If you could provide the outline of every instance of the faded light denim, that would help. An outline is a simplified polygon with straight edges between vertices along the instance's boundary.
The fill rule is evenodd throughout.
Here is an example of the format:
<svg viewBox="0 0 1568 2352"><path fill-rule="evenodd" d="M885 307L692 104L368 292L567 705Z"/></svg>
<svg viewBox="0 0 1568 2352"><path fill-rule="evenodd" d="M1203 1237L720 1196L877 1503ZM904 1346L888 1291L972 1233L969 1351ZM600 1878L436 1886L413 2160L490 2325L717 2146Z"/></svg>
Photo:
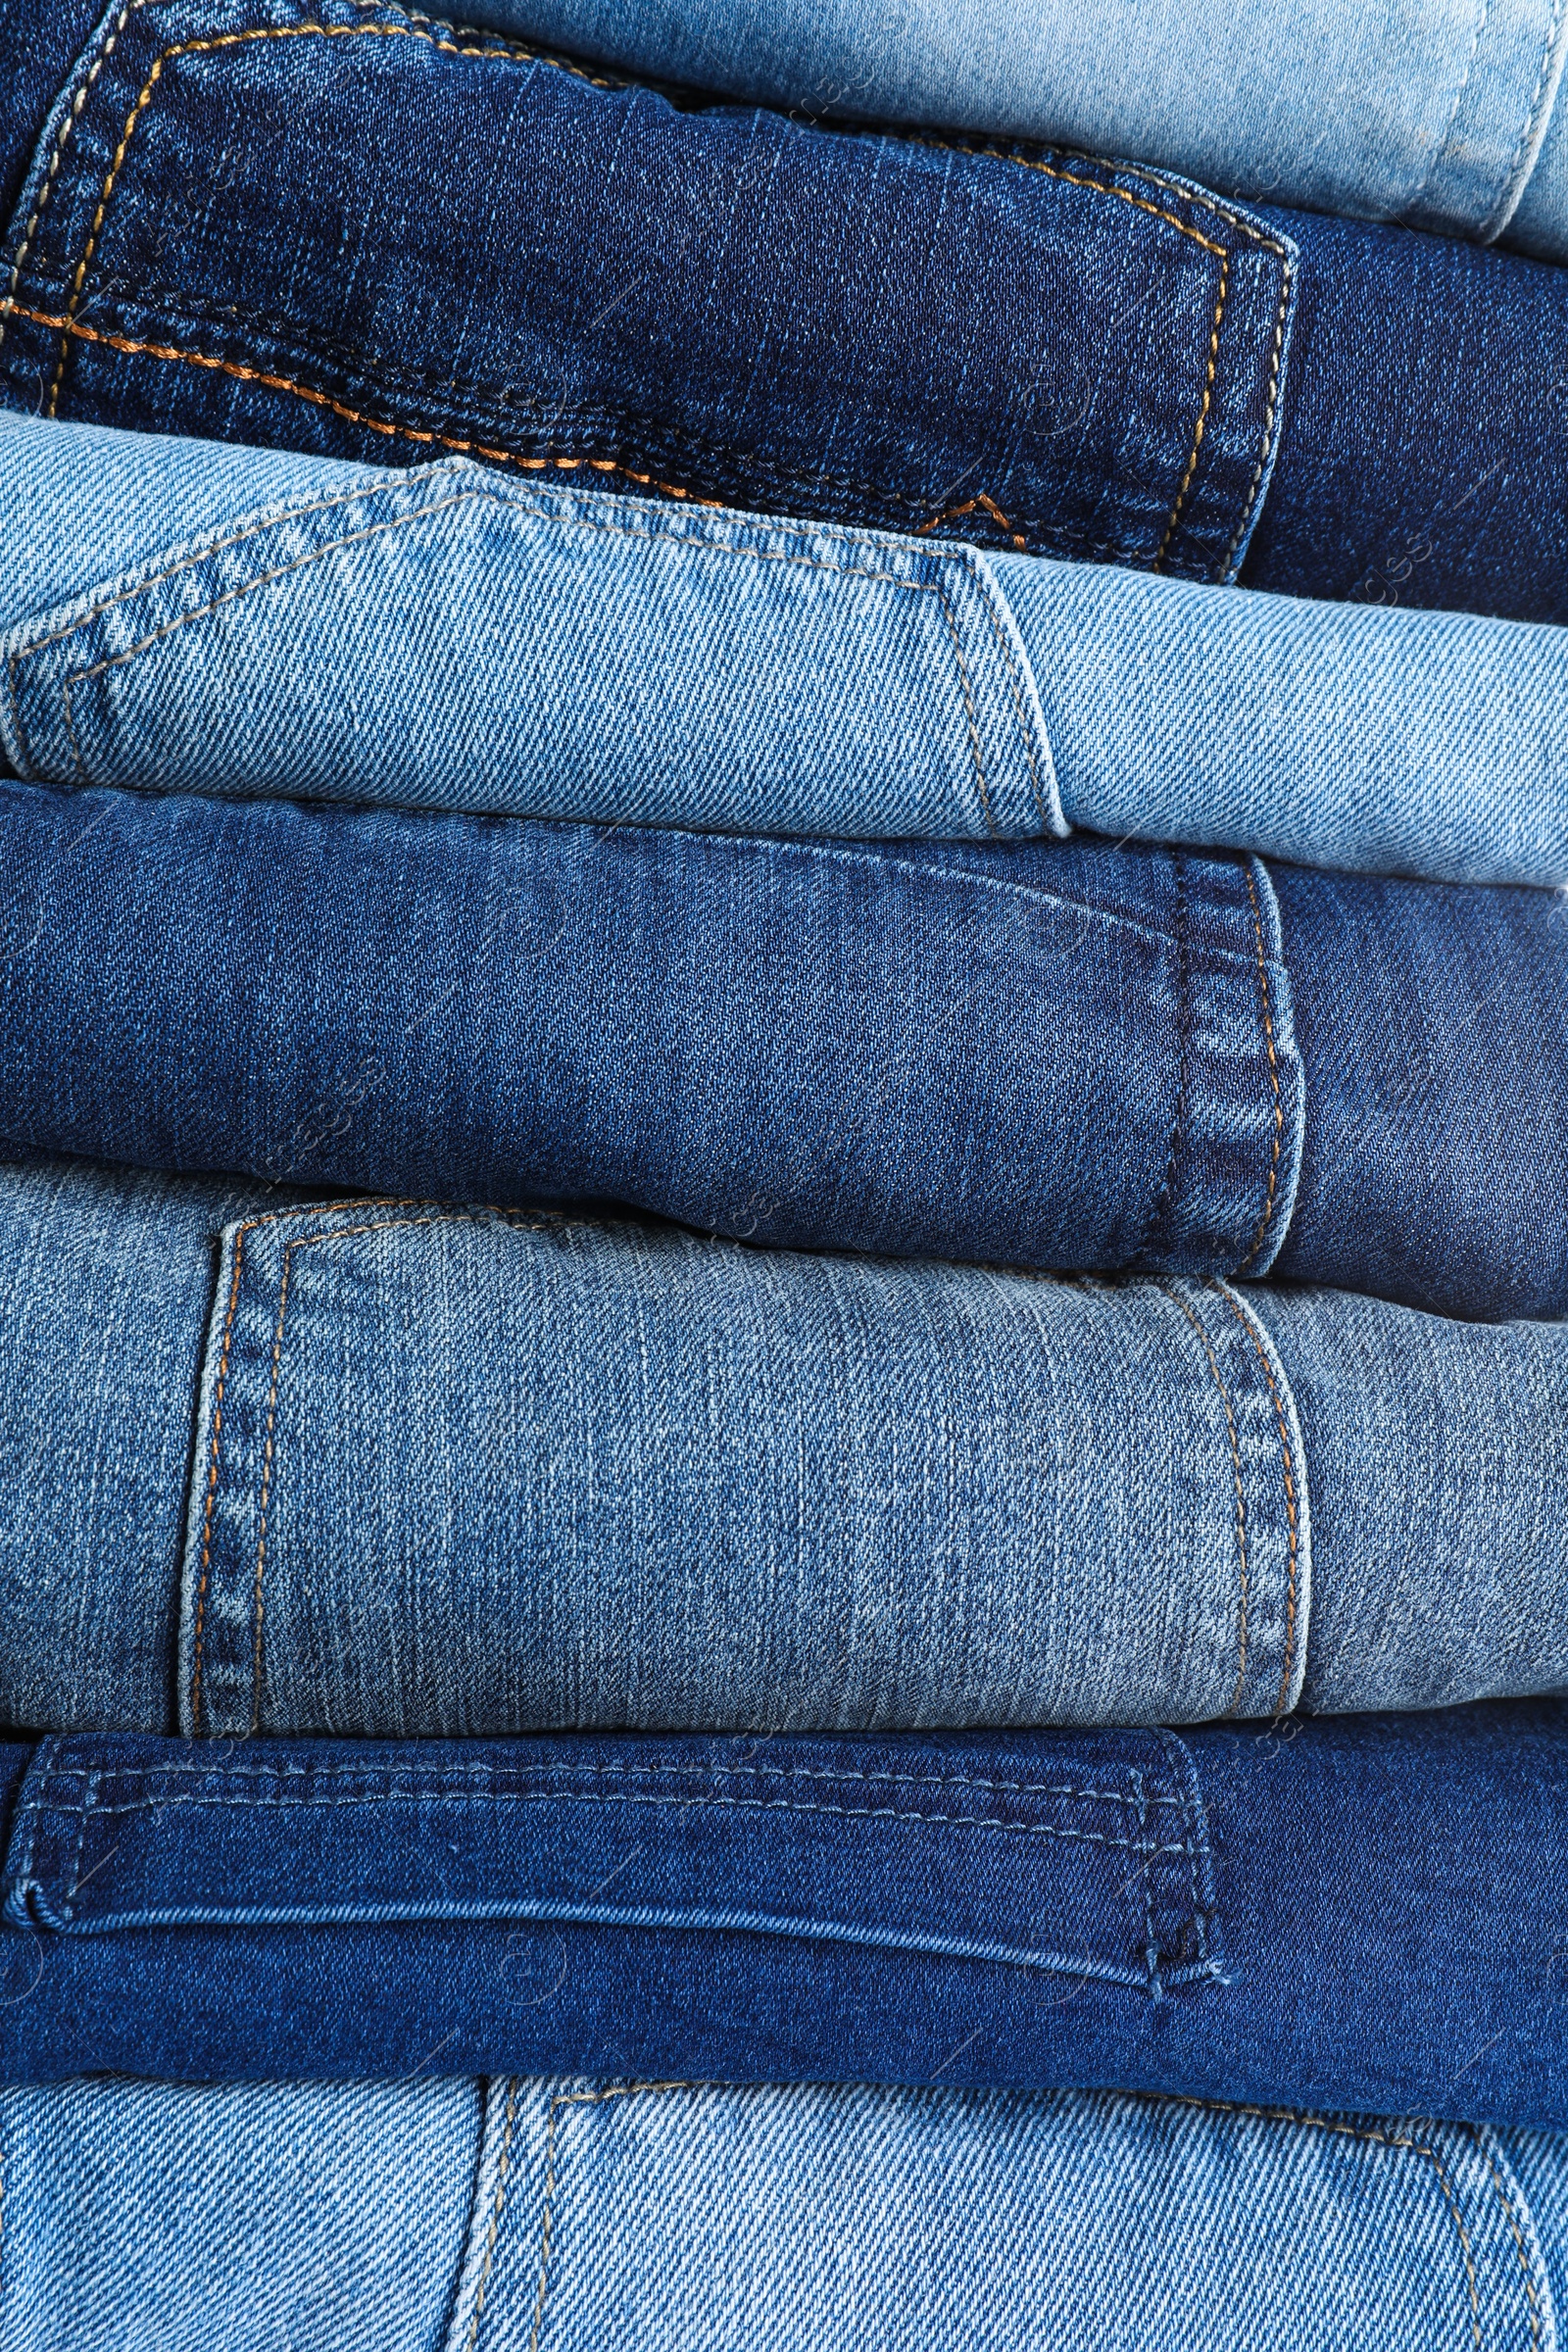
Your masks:
<svg viewBox="0 0 1568 2352"><path fill-rule="evenodd" d="M341 1198L306 1205L279 1194L80 1166L0 1170L0 1721L13 1728L445 1738L531 1731L858 1731L1164 1721L1405 1707L1568 1688L1568 1326L1464 1324L1337 1293L1185 1281L1069 1282L930 1262L760 1251L667 1228Z"/></svg>
<svg viewBox="0 0 1568 2352"><path fill-rule="evenodd" d="M1556 101L1568 32L1568 14L1544 0L1510 0L1489 7L1423 0L1359 8L1352 0L1315 0L1293 9L1170 5L1168 0L1112 0L1017 8L1004 0L702 0L671 9L664 0L469 0L470 20L620 68L812 115L961 128L1113 152L1177 171L1229 193L1516 245L1549 260L1568 261L1568 193Z"/></svg>
<svg viewBox="0 0 1568 2352"><path fill-rule="evenodd" d="M15 774L41 782L316 798L781 834L1004 838L1068 830L1258 852L1300 862L1472 882L1568 882L1568 634L1558 628L1286 598L823 524L809 526L515 478L459 458L407 470L21 418L0 414L0 744Z"/></svg>
<svg viewBox="0 0 1568 2352"><path fill-rule="evenodd" d="M0 783L0 1143L12 1155L69 1153L182 1172L238 1171L270 1182L510 1206L622 1204L755 1244L967 1259L1044 1270L1293 1277L1461 1316L1562 1315L1568 1304L1568 896L1424 885L1072 841L868 844L735 836Z"/></svg>
<svg viewBox="0 0 1568 2352"><path fill-rule="evenodd" d="M1110 2088L1552 2128L1568 2123L1568 2010L1559 1946L1568 1842L1568 1701L1195 1729L716 1739L569 1736L502 1741L174 1740L81 1735L0 1748L7 1838L0 1867L0 2076L21 2082L113 2070L188 2080L509 2073Z"/></svg>
<svg viewBox="0 0 1568 2352"><path fill-rule="evenodd" d="M505 470L759 512L1331 598L1470 610L1533 621L1568 619L1568 272L1468 243L1221 199L1159 170L957 132L863 133L635 86L500 38L345 0L138 0L114 7L69 70L23 11L0 16L0 88L15 94L0 132L0 181L15 200L0 241L0 401L20 412L395 465L465 455Z"/></svg>
<svg viewBox="0 0 1568 2352"><path fill-rule="evenodd" d="M1299 2352L1559 2351L1568 2151L1560 2135L1090 2094L600 2082L570 2076L347 2085L187 2086L112 2079L0 2092L0 2167L6 2187L10 2287L0 2324L2 2352L116 2352L144 2340L184 2352L815 2352L840 2345L910 2352L956 2343L991 2352L1272 2352L1286 2338Z"/></svg>

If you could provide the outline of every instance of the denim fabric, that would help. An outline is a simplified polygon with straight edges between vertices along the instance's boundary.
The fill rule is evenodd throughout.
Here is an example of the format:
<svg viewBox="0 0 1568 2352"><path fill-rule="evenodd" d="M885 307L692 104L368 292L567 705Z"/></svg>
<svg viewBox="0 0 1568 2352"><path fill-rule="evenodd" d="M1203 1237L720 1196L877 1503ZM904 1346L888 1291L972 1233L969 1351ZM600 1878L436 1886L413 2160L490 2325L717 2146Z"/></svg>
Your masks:
<svg viewBox="0 0 1568 2352"><path fill-rule="evenodd" d="M11 1728L456 1737L527 1731L859 1731L1166 1720L1442 1705L1568 1687L1568 1328L1459 1324L1344 1294L1172 1282L1072 1283L924 1262L760 1252L678 1231L350 1199L294 1207L276 1194L69 1166L0 1172L0 1713Z"/></svg>
<svg viewBox="0 0 1568 2352"><path fill-rule="evenodd" d="M2 1750L9 1837L0 1877L0 2071L11 2082L127 2070L183 2079L508 2073L1114 2088L1549 2127L1568 2123L1568 2019L1560 1946L1568 1853L1568 1703L1516 1701L1447 1714L1323 1718L1275 1727L813 1739L578 1737L509 1742L172 1741L82 1736Z"/></svg>
<svg viewBox="0 0 1568 2352"><path fill-rule="evenodd" d="M1317 210L1525 244L1530 251L1568 261L1568 214L1551 154L1544 185L1535 185L1561 74L1568 15L1543 0L1488 7L1424 0L1369 9L1332 0L1287 11L1255 5L1237 10L1118 0L1016 8L995 0L702 0L672 10L665 0L468 0L472 22L562 46L596 61L818 117L849 116L1104 148L1190 174L1213 186ZM1531 211L1522 241L1518 215L1522 194Z"/></svg>
<svg viewBox="0 0 1568 2352"><path fill-rule="evenodd" d="M1287 592L1566 618L1568 276L1538 264L1403 230L1235 206L1155 171L964 136L863 134L662 95L384 9L329 0L318 18L289 0L135 0L112 10L47 117L12 125L33 156L5 233L0 397L17 410L399 465L448 454L676 498L1131 565Z"/></svg>
<svg viewBox="0 0 1568 2352"><path fill-rule="evenodd" d="M4 2294L0 2296L0 2346L11 2352L441 2352L471 2215L485 2105L484 2085L460 2080L354 2084L183 2085L123 2081L78 2081L45 2091L0 2088L0 2179L5 2196Z"/></svg>
<svg viewBox="0 0 1568 2352"><path fill-rule="evenodd" d="M1559 893L1422 886L1074 842L972 845L814 843L0 784L0 1140L14 1154L67 1152L151 1167L508 1205L619 1202L755 1243L955 1257L1037 1268L1294 1275L1450 1313L1498 1317L1568 1310L1568 899Z"/></svg>
<svg viewBox="0 0 1568 2352"><path fill-rule="evenodd" d="M1066 830L1258 851L1314 863L1474 881L1568 881L1568 654L1558 628L1318 603L817 525L812 528L514 479L457 458L410 471L18 418L0 412L0 745L17 774L45 782L312 797L789 834L1005 837Z"/></svg>
<svg viewBox="0 0 1568 2352"><path fill-rule="evenodd" d="M3 2352L114 2352L146 2342L172 2352L917 2352L958 2343L988 2352L1270 2352L1285 2339L1304 2352L1558 2351L1568 2147L1557 2135L1098 2095L594 2082L569 2077L355 2088L297 2082L235 2090L109 2080L0 2093L11 2289L0 2316Z"/></svg>

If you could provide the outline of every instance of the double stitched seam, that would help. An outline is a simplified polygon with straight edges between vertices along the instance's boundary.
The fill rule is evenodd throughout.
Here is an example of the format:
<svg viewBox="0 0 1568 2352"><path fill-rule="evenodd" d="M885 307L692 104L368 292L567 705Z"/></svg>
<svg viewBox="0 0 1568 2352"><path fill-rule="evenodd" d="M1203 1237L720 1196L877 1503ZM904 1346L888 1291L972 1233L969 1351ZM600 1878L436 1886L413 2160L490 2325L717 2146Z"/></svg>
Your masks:
<svg viewBox="0 0 1568 2352"><path fill-rule="evenodd" d="M965 713L967 735L982 809L989 832L998 833L986 778L973 684L952 599L942 582L912 581L869 565L840 564L783 550L753 549L705 538L688 538L655 527L606 521L591 516L552 514L524 507L531 518L558 525L693 549L700 553L809 568L839 579L864 579L908 593L938 598L954 652ZM476 485L389 519L362 527L219 594L204 605L168 621L126 649L62 680L63 713L76 765L84 783L91 781L75 731L73 689L129 662L168 637L263 587L329 558L342 549L393 531L473 500L497 499L494 492ZM293 516L271 517L98 605L88 614L10 659L10 694L19 739L23 733L18 706L17 663L71 637L108 611L220 552L230 550L248 537L293 520ZM1032 730L1025 715L1016 663L988 599L980 595L1008 673L1014 709L1037 808L1045 814ZM387 491L386 484L319 504L332 507ZM320 510L296 510L304 515Z"/></svg>
<svg viewBox="0 0 1568 2352"><path fill-rule="evenodd" d="M1220 335L1229 282L1230 258L1228 254L1221 261L1219 284L1205 371L1204 386L1188 460L1152 567L1156 572L1160 569L1175 533L1197 466L1202 439L1210 408L1216 373Z"/></svg>
<svg viewBox="0 0 1568 2352"><path fill-rule="evenodd" d="M232 1273L222 1331L210 1432L207 1486L204 1510L195 1617L191 1693L192 1729L200 1733L206 1593L209 1580L214 1516L220 1465L222 1411L233 1330L242 1273L245 1237L253 1231L276 1223L298 1211L273 1211L248 1220L236 1228ZM361 1210L365 1201L343 1202L342 1213ZM410 1205L414 1203L390 1202L386 1205Z"/></svg>
<svg viewBox="0 0 1568 2352"><path fill-rule="evenodd" d="M98 1782L95 1774L89 1779L81 1800L78 1827L67 1883L63 1898L63 1906L69 1906L77 1893L81 1884L80 1869L88 1818L95 1805Z"/></svg>
<svg viewBox="0 0 1568 2352"><path fill-rule="evenodd" d="M1540 2300L1515 2204L1492 2154L1477 2128L1467 2125L1462 2127L1467 2132L1487 2167L1509 2227L1527 2297L1527 2318L1532 2345L1538 2352L1542 2342Z"/></svg>
<svg viewBox="0 0 1568 2352"><path fill-rule="evenodd" d="M47 1809L67 1820L77 1812L107 1819L191 1808L209 1810L361 1810L400 1803L502 1806L543 1804L629 1806L685 1811L700 1809L775 1811L858 1820L889 1820L935 1826L972 1827L1003 1834L1092 1843L1116 1851L1149 1857L1189 1855L1190 1842L1165 1842L1037 1823L999 1821L983 1816L957 1816L887 1806L844 1806L783 1798L757 1798L551 1788L480 1791L413 1786L357 1795L172 1795L142 1797L117 1804L57 1803Z"/></svg>
<svg viewBox="0 0 1568 2352"><path fill-rule="evenodd" d="M1142 166L1122 165L1117 168L1130 177L1140 178L1214 215L1240 235L1275 256L1280 266L1281 288L1274 325L1260 449L1238 524L1221 562L1221 576L1228 572L1247 528L1267 466L1273 441L1281 361L1293 282L1291 259L1286 247L1245 219L1199 191L1178 188L1159 174Z"/></svg>
<svg viewBox="0 0 1568 2352"><path fill-rule="evenodd" d="M1250 863L1244 861L1242 868L1250 906L1255 946L1260 1005L1273 1110L1271 1150L1263 1206L1250 1248L1234 1271L1239 1277L1252 1264L1261 1250L1275 1210L1284 1128L1284 1108L1265 944L1259 901Z"/></svg>
<svg viewBox="0 0 1568 2352"><path fill-rule="evenodd" d="M1406 217L1421 204L1451 138L1465 92L1469 84L1482 38L1490 14L1490 0L1480 0L1469 49L1441 140L1435 141L1427 169L1419 185L1403 210Z"/></svg>
<svg viewBox="0 0 1568 2352"><path fill-rule="evenodd" d="M91 782L76 733L73 698L74 688L129 662L191 622L203 619L258 589L300 570L344 549L432 516L486 494L478 488L452 492L445 498L400 515L359 528L220 593L199 608L175 616L120 654L106 657L85 669L70 673L62 680L61 693L67 730L82 782ZM62 641L111 608L106 603L71 628L43 641L45 645ZM15 710L15 669L18 657L12 657L13 707ZM243 533L226 544L231 547L240 543ZM110 602L122 602L137 590ZM255 525L258 533L270 525Z"/></svg>
<svg viewBox="0 0 1568 2352"><path fill-rule="evenodd" d="M564 2107L599 2104L614 2099L693 2088L693 2084L682 2082L662 2082L607 2087L595 2091L559 2094L552 2099L547 2126L545 2185L542 2211L539 2273L528 2352L538 2352L549 2273L556 2181L556 2159L558 2117ZM479 2311L477 2305L466 2352L474 2352L478 2332ZM501 2208L498 2196L497 2217Z"/></svg>
<svg viewBox="0 0 1568 2352"><path fill-rule="evenodd" d="M1235 1523L1240 1584L1238 1634L1238 1664L1235 1684L1221 1713L1231 1715L1242 1697L1246 1680L1249 1637L1249 1572L1247 1513L1242 1462L1231 1395L1221 1373L1215 1351L1203 1327L1180 1294L1169 1282L1158 1280L1156 1287L1178 1306L1200 1341L1223 1407L1231 1458L1236 1509ZM1194 1905L1198 1908L1195 1877Z"/></svg>
<svg viewBox="0 0 1568 2352"><path fill-rule="evenodd" d="M1554 0L1548 21L1538 78L1523 127L1502 182L1502 194L1494 210L1493 219L1505 202L1520 161L1533 134L1541 113L1564 0ZM1482 223L1481 233L1485 235L1490 225L1490 221Z"/></svg>
<svg viewBox="0 0 1568 2352"><path fill-rule="evenodd" d="M1205 1285L1222 1299L1254 1348L1265 1378L1274 1408L1282 1453L1282 1475L1287 1512L1288 1540L1288 1582L1285 1653L1276 1715L1285 1714L1293 1668L1297 1613L1299 1528L1295 1480L1295 1465L1283 1403L1266 1351L1251 1321L1222 1285L1210 1279Z"/></svg>
<svg viewBox="0 0 1568 2352"><path fill-rule="evenodd" d="M8 689L13 721L20 742L26 748L26 739L21 716L18 690L18 665L52 647L66 641L114 609L269 530L382 493L390 486L383 483L322 498L268 515L223 538L209 543L159 571L104 599L75 620L14 652L8 660Z"/></svg>
<svg viewBox="0 0 1568 2352"><path fill-rule="evenodd" d="M993 146L979 146L916 136L911 143L1007 163L1119 200L1171 225L1220 260L1220 274L1202 395L1186 465L1152 567L1158 572L1172 542L1198 464L1212 398L1216 374L1220 334L1227 295L1231 256L1225 246L1204 235L1175 214L1122 188ZM1250 496L1235 539L1241 535L1251 501ZM986 499L971 503L985 505L994 515L1001 513ZM1266 421L1264 447L1266 456L1268 425ZM1233 539L1226 561L1237 542Z"/></svg>
<svg viewBox="0 0 1568 2352"><path fill-rule="evenodd" d="M833 1786L881 1785L975 1788L988 1792L1041 1794L1136 1807L1161 1807L1181 1812L1184 1827L1190 1825L1190 1805L1180 1796L1147 1792L1141 1797L1120 1791L1062 1785L990 1780L977 1777L826 1771L798 1767L553 1764L543 1768L550 1776L641 1779L667 1777L714 1781L743 1776L826 1783ZM234 1780L263 1779L281 1784L291 1780L372 1779L381 1769L370 1765L301 1765L244 1764L229 1762L148 1767L50 1766L46 1776L48 1788L65 1780L144 1784L185 1778ZM449 1784L458 1779L494 1779L498 1768L487 1764L439 1767L439 1781ZM54 1810L74 1810L80 1799L36 1798ZM416 1768L403 1768L414 1773L416 1795L427 1791L433 1784ZM142 1801L151 1808L165 1800L150 1795Z"/></svg>
<svg viewBox="0 0 1568 2352"><path fill-rule="evenodd" d="M1242 2116L1272 2122L1289 2123L1369 2144L1419 2154L1432 2166L1459 2238L1466 2280L1475 2352L1482 2352L1481 2304L1471 2237L1452 2186L1447 2167L1435 2147L1424 2141L1374 2128L1354 2126L1289 2109L1216 2100L1177 2093L1172 2102L1212 2113Z"/></svg>
<svg viewBox="0 0 1568 2352"><path fill-rule="evenodd" d="M613 461L590 457L530 458L468 438L391 421L355 409L300 381L181 347L135 339L89 326L67 314L43 312L7 297L0 304L0 314L21 317L71 338L98 344L129 356L147 356L170 362L180 362L298 397L368 430L531 471L553 468L569 471L585 466L597 471L621 475L643 486L703 508L723 508L724 499L698 496L686 488Z"/></svg>
<svg viewBox="0 0 1568 2352"><path fill-rule="evenodd" d="M485 2251L476 2292L474 2309L466 2338L466 2352L472 2352L477 2340L497 2244L500 2224L505 2205L512 2142L520 2079L513 2077L509 2082L495 2191L486 2234Z"/></svg>

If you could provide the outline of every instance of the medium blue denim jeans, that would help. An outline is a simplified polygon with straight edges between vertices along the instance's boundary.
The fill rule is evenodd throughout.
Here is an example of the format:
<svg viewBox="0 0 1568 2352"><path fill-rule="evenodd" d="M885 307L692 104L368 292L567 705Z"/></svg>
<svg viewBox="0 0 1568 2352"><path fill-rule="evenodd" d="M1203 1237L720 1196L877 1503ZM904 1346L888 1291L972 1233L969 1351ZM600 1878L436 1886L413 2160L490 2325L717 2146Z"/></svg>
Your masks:
<svg viewBox="0 0 1568 2352"><path fill-rule="evenodd" d="M0 2092L0 2160L7 2209L3 2352L917 2352L958 2343L982 2352L1271 2352L1284 2339L1302 2352L1559 2351L1568 2243L1568 2144L1556 2134L1075 2093L1026 2095L854 2086L748 2087L559 2077L344 2085L190 2086L109 2079Z"/></svg>
<svg viewBox="0 0 1568 2352"><path fill-rule="evenodd" d="M1442 888L1075 841L966 845L807 842L0 783L0 1143L14 1154L67 1152L177 1171L243 1171L266 1181L512 1206L620 1203L752 1243L972 1259L1037 1269L1280 1276L1367 1291L1450 1315L1558 1315L1568 1302L1568 898L1536 890Z"/></svg>
<svg viewBox="0 0 1568 2352"><path fill-rule="evenodd" d="M0 409L0 743L16 774L44 782L307 797L776 834L1002 838L1086 830L1451 881L1568 882L1568 633L1554 627L1316 602L825 524L808 526L517 477L457 458L409 469L24 418Z"/></svg>
<svg viewBox="0 0 1568 2352"><path fill-rule="evenodd" d="M1568 1688L1568 1325L1467 1325L1334 1292L1183 1281L1061 1282L1006 1270L753 1250L668 1228L340 1197L328 1200L75 1166L0 1171L0 1722L15 1728L449 1738L526 1731L859 1731L1163 1721L1405 1707Z"/></svg>
<svg viewBox="0 0 1568 2352"><path fill-rule="evenodd" d="M1112 2088L1541 2127L1568 2125L1568 2000L1561 1938L1568 1867L1568 1701L1511 1701L1443 1714L1324 1718L1282 1726L817 1739L571 1737L511 1741L164 1740L94 1735L0 1747L7 1838L0 1870L0 2079L36 2082L109 2069L189 2080L499 2073Z"/></svg>
<svg viewBox="0 0 1568 2352"><path fill-rule="evenodd" d="M0 400L20 411L398 465L454 454L558 482L564 474L667 498L942 537L1304 594L1568 619L1567 275L1537 263L1407 231L1235 204L1156 170L961 133L863 134L638 88L507 41L343 0L119 0L65 68L57 20L40 45L32 10L0 19L0 85L15 93L0 176L15 199L0 243Z"/></svg>
<svg viewBox="0 0 1568 2352"><path fill-rule="evenodd" d="M1226 192L1513 244L1551 260L1568 261L1568 187L1557 95L1568 32L1568 14L1543 0L1462 9L1428 0L1396 8L1321 0L1294 8L1150 5L1148 0L1015 7L1003 0L698 0L674 10L657 0L468 0L470 21L624 69L808 115L966 129L1106 150L1186 173Z"/></svg>

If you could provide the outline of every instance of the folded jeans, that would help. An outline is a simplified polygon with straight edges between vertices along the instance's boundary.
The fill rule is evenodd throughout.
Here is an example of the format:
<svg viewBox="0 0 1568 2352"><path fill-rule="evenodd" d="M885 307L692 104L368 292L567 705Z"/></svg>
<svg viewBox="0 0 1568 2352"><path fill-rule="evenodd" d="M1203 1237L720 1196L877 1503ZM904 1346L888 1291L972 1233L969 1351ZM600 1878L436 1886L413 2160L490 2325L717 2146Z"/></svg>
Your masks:
<svg viewBox="0 0 1568 2352"><path fill-rule="evenodd" d="M0 409L0 746L17 775L43 782L290 796L776 834L1001 838L1086 830L1448 881L1568 881L1568 641L1560 628L1360 605L1348 609L1083 564L725 512L515 477L458 458L410 469L18 417Z"/></svg>
<svg viewBox="0 0 1568 2352"><path fill-rule="evenodd" d="M112 10L70 70L31 8L0 17L0 86L16 93L0 175L16 199L0 247L0 398L17 411L396 464L454 454L559 481L564 473L666 497L934 535L1302 594L1476 610L1525 619L1568 618L1561 431L1568 279L1538 263L1408 231L1230 203L1159 171L961 133L861 134L620 84L504 40L344 0L132 0Z"/></svg>
<svg viewBox="0 0 1568 2352"><path fill-rule="evenodd" d="M145 2337L167 2352L821 2352L824 2346L913 2352L957 2341L984 2352L1270 2352L1285 2337L1301 2352L1555 2350L1568 2268L1568 2145L1561 2135L1067 2092L1028 2095L848 2086L757 2087L563 2078L194 2086L110 2079L0 2091L0 2150L9 2221L2 2352L115 2352Z"/></svg>
<svg viewBox="0 0 1568 2352"><path fill-rule="evenodd" d="M513 1741L166 1740L84 1734L0 1748L8 1835L0 1875L0 2077L18 2082L119 2070L187 2080L501 2073L1108 2088L1541 2127L1568 2125L1568 2027L1556 1936L1568 1841L1568 1701L1515 1701L1451 1712L1156 1731L700 1739L568 1736Z"/></svg>

